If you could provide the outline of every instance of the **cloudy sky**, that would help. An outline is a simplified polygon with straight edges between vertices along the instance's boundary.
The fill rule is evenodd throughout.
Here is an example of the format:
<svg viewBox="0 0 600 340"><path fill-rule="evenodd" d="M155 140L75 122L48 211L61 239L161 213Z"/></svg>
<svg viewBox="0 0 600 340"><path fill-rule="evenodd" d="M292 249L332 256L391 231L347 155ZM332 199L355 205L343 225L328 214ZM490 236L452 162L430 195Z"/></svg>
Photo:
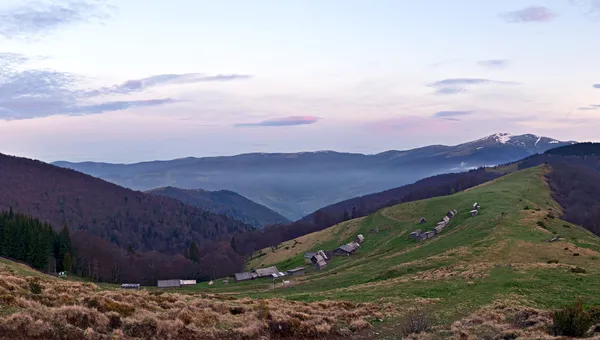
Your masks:
<svg viewBox="0 0 600 340"><path fill-rule="evenodd" d="M0 5L0 152L50 161L56 160L130 162L191 156L229 155L247 152L290 152L328 149L368 153L433 144L456 144L497 132L532 133L561 139L600 140L600 43L600 0L548 0L533 2L522 0L374 0L239 1L182 0L160 1L124 0L84 0L56 1L1 0Z"/></svg>

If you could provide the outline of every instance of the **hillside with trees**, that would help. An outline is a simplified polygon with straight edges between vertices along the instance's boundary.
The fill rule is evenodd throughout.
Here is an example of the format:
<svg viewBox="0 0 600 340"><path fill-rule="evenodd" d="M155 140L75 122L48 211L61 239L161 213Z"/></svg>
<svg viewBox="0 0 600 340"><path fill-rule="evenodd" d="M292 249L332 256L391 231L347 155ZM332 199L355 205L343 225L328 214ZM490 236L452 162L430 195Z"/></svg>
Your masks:
<svg viewBox="0 0 600 340"><path fill-rule="evenodd" d="M10 211L0 213L0 256L24 262L39 270L51 273L63 271L71 272L73 265L75 255L68 228L65 226L58 232L53 229L51 225L25 215Z"/></svg>
<svg viewBox="0 0 600 340"><path fill-rule="evenodd" d="M243 196L231 191L225 190L211 191L199 189L182 189L169 186L146 191L150 194L170 197L187 204L218 214L223 214L231 218L253 226L259 228L269 225L288 223L290 222L287 218L264 206L250 200Z"/></svg>
<svg viewBox="0 0 600 340"><path fill-rule="evenodd" d="M212 263L219 263L219 270L232 271L238 270L242 263L239 256L230 249L231 236L250 231L252 227L223 215L211 213L167 197L151 195L127 189L75 171L54 166L38 161L0 154L0 210L23 214L39 219L42 223L52 225L55 231L67 224L77 251L76 271L100 280L115 281L116 272L132 274L131 279L150 280L155 275L166 275L166 268L174 268L168 272L178 276L191 275L190 269L196 277L213 275ZM196 266L182 255L194 240L202 251L203 266Z"/></svg>

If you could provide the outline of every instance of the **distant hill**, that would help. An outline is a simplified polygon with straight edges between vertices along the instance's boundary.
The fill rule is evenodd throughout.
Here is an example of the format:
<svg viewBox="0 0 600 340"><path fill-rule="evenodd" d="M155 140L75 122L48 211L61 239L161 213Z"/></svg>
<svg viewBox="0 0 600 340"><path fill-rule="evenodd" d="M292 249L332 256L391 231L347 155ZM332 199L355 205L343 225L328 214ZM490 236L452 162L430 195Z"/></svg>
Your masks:
<svg viewBox="0 0 600 340"><path fill-rule="evenodd" d="M225 157L186 158L167 161L154 161L131 164L118 164L87 162L78 163L54 162L59 166L74 169L132 189L147 190L159 187L171 186L185 189L226 190L233 191L273 210L291 220L296 220L325 206L348 199L402 186L430 176L451 172L459 172L483 166L507 163L553 148L574 143L529 134L516 136L504 133L499 133L478 140L453 146L435 145L404 151L393 150L371 155L330 151L287 153L256 153Z"/></svg>
<svg viewBox="0 0 600 340"><path fill-rule="evenodd" d="M259 228L269 225L289 223L290 221L284 217L266 207L252 201L234 192L226 190L212 191L208 191L200 189L181 189L173 187L163 187L146 191L150 194L169 197L190 205L215 213L224 214L234 219Z"/></svg>
<svg viewBox="0 0 600 340"><path fill-rule="evenodd" d="M253 230L250 226L222 215L216 214L191 206L170 198L133 191L79 172L47 164L39 161L0 154L0 210L13 210L50 223L56 230L66 223L73 233L73 238L78 248L80 260L86 259L89 263L103 269L102 278L114 277L115 273L110 273L114 268L113 263L124 265L135 262L123 251L127 248L139 256L149 254L144 265L136 267L146 279L161 274L153 271L162 266L175 267L175 263L193 240L199 243L203 256L214 250L226 255L220 259L220 268L226 268L239 259L229 251L230 236ZM227 247L220 250L213 247L222 240ZM96 273L100 279L100 268Z"/></svg>

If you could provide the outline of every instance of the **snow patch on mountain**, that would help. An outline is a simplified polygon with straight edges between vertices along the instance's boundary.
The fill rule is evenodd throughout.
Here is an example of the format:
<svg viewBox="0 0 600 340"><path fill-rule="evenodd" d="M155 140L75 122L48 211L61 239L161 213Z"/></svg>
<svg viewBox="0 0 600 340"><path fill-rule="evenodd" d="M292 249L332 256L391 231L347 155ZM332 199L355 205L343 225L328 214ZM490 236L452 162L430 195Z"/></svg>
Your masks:
<svg viewBox="0 0 600 340"><path fill-rule="evenodd" d="M498 133L494 135L493 134L494 139L498 142L502 144L505 144L511 140L512 135L508 133Z"/></svg>

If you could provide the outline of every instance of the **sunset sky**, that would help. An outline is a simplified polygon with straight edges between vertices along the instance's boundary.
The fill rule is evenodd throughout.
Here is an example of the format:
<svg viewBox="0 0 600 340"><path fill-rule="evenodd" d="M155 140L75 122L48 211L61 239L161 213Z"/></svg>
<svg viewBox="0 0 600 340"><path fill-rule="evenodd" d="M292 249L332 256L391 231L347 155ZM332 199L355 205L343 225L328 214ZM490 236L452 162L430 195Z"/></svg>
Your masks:
<svg viewBox="0 0 600 340"><path fill-rule="evenodd" d="M532 133L565 140L600 140L600 0L548 0L533 2L521 0L334 0L276 1L182 0L160 1L124 0L93 1L1 0L0 5L0 152L45 160L129 162L196 156L230 155L248 152L286 152L328 150L369 153L434 144L456 144L498 132Z"/></svg>

